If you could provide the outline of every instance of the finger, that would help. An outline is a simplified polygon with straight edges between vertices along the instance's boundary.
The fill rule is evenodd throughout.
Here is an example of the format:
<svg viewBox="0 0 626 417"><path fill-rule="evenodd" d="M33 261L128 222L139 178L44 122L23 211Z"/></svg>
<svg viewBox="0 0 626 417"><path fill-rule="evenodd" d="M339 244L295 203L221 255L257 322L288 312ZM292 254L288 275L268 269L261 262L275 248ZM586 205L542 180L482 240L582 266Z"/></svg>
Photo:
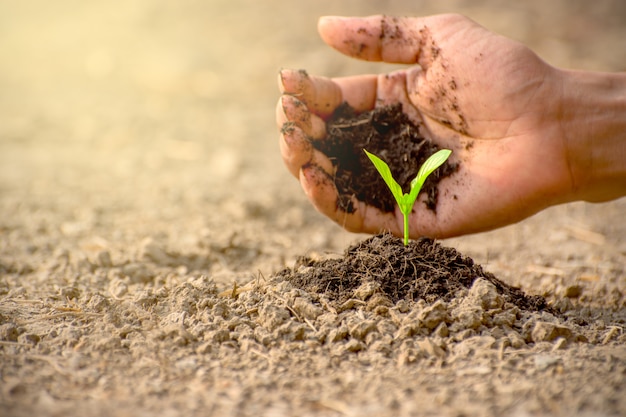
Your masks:
<svg viewBox="0 0 626 417"><path fill-rule="evenodd" d="M392 63L414 64L418 62L423 41L424 18L410 17L392 17L380 15L360 18L329 16L320 18L318 25L318 31L325 42L342 53L357 58L370 61L382 61Z"/></svg>
<svg viewBox="0 0 626 417"><path fill-rule="evenodd" d="M359 75L355 76L335 78L332 80L338 85L342 92L343 100L349 104L357 112L362 112L372 110L375 106L377 98L377 91L378 75Z"/></svg>
<svg viewBox="0 0 626 417"><path fill-rule="evenodd" d="M313 165L317 167L322 171L330 178L334 178L336 169L330 159L324 154L318 150L314 148L311 160L306 164L302 166Z"/></svg>
<svg viewBox="0 0 626 417"><path fill-rule="evenodd" d="M362 224L363 224L362 213L358 210L353 213L348 213L338 207L338 193L332 177L320 167L314 164L310 164L303 167L300 173L300 182L305 193L313 205L318 211L331 219L349 231L359 232L363 231Z"/></svg>
<svg viewBox="0 0 626 417"><path fill-rule="evenodd" d="M423 121L417 109L412 104L407 91L407 80L406 71L402 70L379 76L377 87L377 105L389 105L398 103L402 103L402 110L414 123L419 124Z"/></svg>
<svg viewBox="0 0 626 417"><path fill-rule="evenodd" d="M323 118L330 116L335 109L342 103L342 92L339 86L329 78L309 75L305 70L296 70L282 69L279 74L279 88L282 94L286 94L293 95L306 104L309 110Z"/></svg>
<svg viewBox="0 0 626 417"><path fill-rule="evenodd" d="M281 128L287 123L292 123L299 127L309 137L315 139L323 139L326 135L326 129L325 122L319 116L312 114L304 103L293 96L285 94L281 96L277 104L276 115L277 123Z"/></svg>
<svg viewBox="0 0 626 417"><path fill-rule="evenodd" d="M283 160L289 170L295 177L299 177L299 172L303 165L314 164L321 168L330 175L334 175L335 168L329 158L315 148L309 139L299 127L292 123L286 123L281 130L280 149Z"/></svg>
<svg viewBox="0 0 626 417"><path fill-rule="evenodd" d="M402 222L399 210L395 213L384 213L378 209L359 201L354 197L350 198L350 204L353 210L349 212L339 207L338 200L339 196L332 176L314 162L304 166L300 172L300 181L305 193L315 208L321 213L330 218L346 230L353 232L374 234L384 232L390 232L398 236L402 236Z"/></svg>
<svg viewBox="0 0 626 417"><path fill-rule="evenodd" d="M376 91L377 75L363 75L347 77L331 78L310 75L303 70L294 70L284 69L279 72L279 88L282 93L292 95L306 104L310 111L326 119L343 101L347 102L358 112L371 110L374 106L376 99Z"/></svg>
<svg viewBox="0 0 626 417"><path fill-rule="evenodd" d="M280 146L281 155L284 162L291 174L297 178L299 177L299 172L302 166L310 162L313 157L313 153L314 149L312 144L301 129L292 123L286 123L281 130L281 137L279 142Z"/></svg>
<svg viewBox="0 0 626 417"><path fill-rule="evenodd" d="M305 193L315 208L321 213L329 217L334 218L337 207L337 201L338 195L335 184L331 177L317 166L312 164L309 164L302 167L299 174L300 182Z"/></svg>

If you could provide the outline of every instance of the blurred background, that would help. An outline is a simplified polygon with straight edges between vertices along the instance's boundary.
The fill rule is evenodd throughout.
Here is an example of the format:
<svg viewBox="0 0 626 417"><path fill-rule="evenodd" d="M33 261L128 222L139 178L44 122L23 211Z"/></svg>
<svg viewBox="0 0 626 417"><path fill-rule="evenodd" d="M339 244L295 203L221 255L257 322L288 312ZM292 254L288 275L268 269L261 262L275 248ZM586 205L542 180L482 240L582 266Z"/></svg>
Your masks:
<svg viewBox="0 0 626 417"><path fill-rule="evenodd" d="M392 67L348 59L325 46L316 33L317 18L322 15L367 15L371 14L420 15L448 12L464 13L488 28L527 44L549 63L557 66L604 71L626 71L626 3L619 0L531 0L520 2L497 0L439 0L435 1L357 0L282 1L278 0L133 0L86 1L78 0L0 0L0 212L4 251L19 244L18 240L62 246L66 240L93 239L92 231L103 241L135 241L143 236L160 234L188 239L200 233L208 240L222 240L222 230L235 228L241 220L268 222L277 230L323 230L293 248L325 247L339 229L314 212L280 161L274 115L278 92L276 80L280 67L306 68L312 74L332 76L384 71ZM59 231L59 240L49 239Z"/></svg>

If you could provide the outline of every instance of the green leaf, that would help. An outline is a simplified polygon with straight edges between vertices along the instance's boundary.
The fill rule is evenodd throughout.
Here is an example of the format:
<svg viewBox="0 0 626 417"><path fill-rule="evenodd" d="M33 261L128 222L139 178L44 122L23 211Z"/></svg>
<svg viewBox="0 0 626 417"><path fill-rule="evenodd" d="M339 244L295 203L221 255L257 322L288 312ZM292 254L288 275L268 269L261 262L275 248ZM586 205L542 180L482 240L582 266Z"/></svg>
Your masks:
<svg viewBox="0 0 626 417"><path fill-rule="evenodd" d="M426 160L419 170L417 176L411 183L411 191L407 194L403 193L401 186L395 180L392 175L388 165L380 158L364 149L364 151L375 167L391 191L403 215L404 227L404 245L407 246L409 239L409 216L421 188L426 179L431 173L445 162L451 154L451 150L444 149L437 152Z"/></svg>
<svg viewBox="0 0 626 417"><path fill-rule="evenodd" d="M410 197L409 200L412 204L416 199L424 183L428 176L445 162L449 157L452 151L447 149L442 149L429 157L420 168L416 177L411 183Z"/></svg>
<svg viewBox="0 0 626 417"><path fill-rule="evenodd" d="M370 153L364 149L364 151L375 167L391 191L398 205L402 208L402 203L404 200L404 195L401 186L396 182L391 173L389 166L381 159L375 155Z"/></svg>

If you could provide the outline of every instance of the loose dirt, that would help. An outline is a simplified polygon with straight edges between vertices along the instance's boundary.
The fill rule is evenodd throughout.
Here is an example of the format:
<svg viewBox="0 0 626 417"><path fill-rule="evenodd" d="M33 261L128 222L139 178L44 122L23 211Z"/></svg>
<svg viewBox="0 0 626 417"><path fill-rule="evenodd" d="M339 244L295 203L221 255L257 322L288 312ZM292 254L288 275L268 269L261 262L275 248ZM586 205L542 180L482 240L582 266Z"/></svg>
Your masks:
<svg viewBox="0 0 626 417"><path fill-rule="evenodd" d="M449 301L463 294L471 287L475 280L480 278L489 282L496 288L503 300L522 309L536 312L547 308L546 300L539 296L529 297L521 291L497 279L493 274L486 272L470 258L458 253L455 249L442 246L430 239L424 238L411 242L405 247L401 239L388 234L383 234L358 243L346 249L344 257L318 261L308 258L300 258L294 268L285 270L278 274L288 280L295 286L312 292L321 294L338 303L342 303L367 290L367 298L375 294L388 298L390 302L423 300L427 303L432 303L438 300Z"/></svg>
<svg viewBox="0 0 626 417"><path fill-rule="evenodd" d="M334 181L339 195L337 204L345 211L352 212L352 196L387 213L393 211L397 203L381 177L363 151L365 149L383 159L389 166L394 178L405 192L409 192L411 182L426 159L439 150L438 146L420 135L419 128L402 110L402 104L383 106L370 111L358 114L345 102L333 114L327 124L327 137L322 140L313 141L313 145L329 157L336 169ZM425 205L431 210L436 211L438 190L437 185L440 180L452 174L458 169L458 165L447 161L427 178L420 193L426 193Z"/></svg>

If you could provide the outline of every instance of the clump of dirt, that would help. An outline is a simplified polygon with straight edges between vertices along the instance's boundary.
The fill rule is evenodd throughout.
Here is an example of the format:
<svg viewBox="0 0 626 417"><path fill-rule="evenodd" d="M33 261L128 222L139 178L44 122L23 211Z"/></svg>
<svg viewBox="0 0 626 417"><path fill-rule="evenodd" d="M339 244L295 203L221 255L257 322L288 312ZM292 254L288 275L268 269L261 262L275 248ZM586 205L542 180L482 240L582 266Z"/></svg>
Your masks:
<svg viewBox="0 0 626 417"><path fill-rule="evenodd" d="M383 180L363 151L365 149L381 158L388 164L395 179L401 186L404 192L408 192L412 181L425 160L440 149L437 145L422 136L417 125L403 112L401 104L388 105L358 114L345 102L333 114L327 123L328 136L324 139L313 141L313 146L328 156L336 167L335 184L339 193L338 206L348 213L354 212L355 208L352 203L351 196L385 212L390 212L394 210L396 203ZM435 212L437 203L439 181L455 172L459 164L447 162L428 177L421 192L427 194L426 207Z"/></svg>
<svg viewBox="0 0 626 417"><path fill-rule="evenodd" d="M479 277L493 284L505 301L523 310L532 311L551 310L542 296L528 296L522 291L503 282L474 262L472 258L464 256L453 248L445 247L427 237L410 242L409 246L404 246L401 239L388 234L380 234L349 247L341 258L320 260L315 260L306 257L300 258L293 269L286 269L279 273L297 287L313 293L323 293L331 300L340 304L354 297L356 293L370 287L370 294L374 292L382 293L394 303L400 300L414 301L421 299L430 304L438 300L449 301L464 294Z"/></svg>

